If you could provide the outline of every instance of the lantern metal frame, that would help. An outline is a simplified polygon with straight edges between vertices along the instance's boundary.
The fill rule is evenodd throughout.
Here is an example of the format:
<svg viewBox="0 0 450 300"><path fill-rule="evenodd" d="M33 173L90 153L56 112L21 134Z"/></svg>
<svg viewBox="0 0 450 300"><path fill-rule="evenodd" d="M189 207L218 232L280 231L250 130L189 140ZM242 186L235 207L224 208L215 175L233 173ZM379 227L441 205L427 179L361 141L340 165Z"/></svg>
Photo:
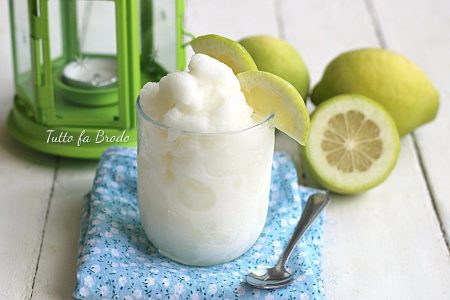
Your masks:
<svg viewBox="0 0 450 300"><path fill-rule="evenodd" d="M116 145L131 146L136 145L136 119L135 100L143 83L160 78L152 78L142 71L140 56L139 0L114 0L115 6L117 65L118 80L117 87L106 87L95 89L82 89L69 86L61 80L61 71L65 63L76 54L78 41L75 34L77 23L75 13L76 0L61 0L62 34L62 56L53 60L51 55L49 27L48 0L28 0L28 10L30 39L31 69L30 74L19 74L18 65L14 16L14 0L10 0L11 31L12 35L14 74L16 93L13 106L8 118L7 125L12 136L27 146L46 153L62 156L90 159L99 157L105 148ZM171 0L176 2L176 43L177 69L182 70L185 66L185 51L183 43L183 34L184 0ZM100 129L104 135L118 137L125 131L130 140L126 142L122 140L108 143L96 143L95 139ZM65 100L59 94L60 92L69 96L73 93L88 104L91 97L96 99L98 106L78 105ZM48 141L49 129L75 137L70 141L54 143ZM23 88L24 75L32 82L32 93ZM78 139L81 134L91 141L80 146ZM166 73L162 67L160 77ZM116 103L110 103L115 96Z"/></svg>

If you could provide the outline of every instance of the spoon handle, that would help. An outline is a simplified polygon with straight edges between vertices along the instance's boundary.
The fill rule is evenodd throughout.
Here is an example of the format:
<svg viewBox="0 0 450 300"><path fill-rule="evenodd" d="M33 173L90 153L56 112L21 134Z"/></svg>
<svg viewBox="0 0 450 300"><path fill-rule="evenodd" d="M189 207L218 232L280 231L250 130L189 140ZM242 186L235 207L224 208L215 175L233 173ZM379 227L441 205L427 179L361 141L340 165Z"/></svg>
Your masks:
<svg viewBox="0 0 450 300"><path fill-rule="evenodd" d="M325 193L319 193L314 194L309 197L303 211L299 221L289 242L284 252L280 258L277 264L277 269L281 269L285 267L285 265L289 258L298 241L306 231L320 213L329 202L330 200L329 196Z"/></svg>

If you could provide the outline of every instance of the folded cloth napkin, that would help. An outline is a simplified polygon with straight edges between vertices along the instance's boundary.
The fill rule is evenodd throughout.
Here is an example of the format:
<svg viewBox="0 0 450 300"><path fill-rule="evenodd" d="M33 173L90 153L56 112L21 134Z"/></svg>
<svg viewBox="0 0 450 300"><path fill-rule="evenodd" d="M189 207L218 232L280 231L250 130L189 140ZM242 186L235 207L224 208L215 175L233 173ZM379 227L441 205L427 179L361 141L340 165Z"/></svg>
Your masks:
<svg viewBox="0 0 450 300"><path fill-rule="evenodd" d="M77 282L73 296L79 299L320 299L324 296L321 272L322 216L317 220L298 244L291 257L288 265L295 278L292 284L285 288L274 290L260 290L252 288L244 283L245 276L249 271L265 266L273 266L277 261L292 233L307 199L315 190L297 185L297 177L293 163L287 154L275 153L273 162L270 198L268 216L263 232L253 247L239 258L226 264L209 267L192 267L180 264L160 255L147 238L141 225L137 200L137 166L135 149L114 147L107 150L101 158L90 196L85 198L81 223L77 271Z"/></svg>

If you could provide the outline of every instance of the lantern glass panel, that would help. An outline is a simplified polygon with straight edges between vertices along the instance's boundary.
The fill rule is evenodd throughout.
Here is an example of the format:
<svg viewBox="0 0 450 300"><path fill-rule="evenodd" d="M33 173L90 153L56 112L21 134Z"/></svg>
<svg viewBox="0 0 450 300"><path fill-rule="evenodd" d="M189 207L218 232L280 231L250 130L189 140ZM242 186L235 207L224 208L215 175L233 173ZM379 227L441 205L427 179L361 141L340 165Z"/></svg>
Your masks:
<svg viewBox="0 0 450 300"><path fill-rule="evenodd" d="M178 47L177 42L177 1L173 0L169 1L165 0L140 0L141 36L141 66L143 72L150 76L150 80L158 80L162 75L177 70L177 51Z"/></svg>
<svg viewBox="0 0 450 300"><path fill-rule="evenodd" d="M63 54L62 28L61 7L60 0L48 0L49 30L51 50L51 58L54 59L62 58Z"/></svg>
<svg viewBox="0 0 450 300"><path fill-rule="evenodd" d="M79 0L75 1L59 0L49 0L49 26L51 41L51 53L53 68L53 74L55 86L55 103L56 115L53 123L68 125L89 124L93 126L104 126L121 127L118 102L119 79L117 61L116 22L116 12L115 1L95 0Z"/></svg>
<svg viewBox="0 0 450 300"><path fill-rule="evenodd" d="M67 84L77 87L86 88L99 88L115 86L117 79L117 67L116 56L117 52L116 39L116 24L115 5L114 1L94 0L84 1L76 1L76 29L68 34L72 35L72 49L69 61L63 71L63 77Z"/></svg>
<svg viewBox="0 0 450 300"><path fill-rule="evenodd" d="M115 5L114 1L109 1L99 0L95 1L91 0L87 0L83 1L77 1L77 26L79 50L79 55L97 55L101 54L108 55L116 55L116 26Z"/></svg>
<svg viewBox="0 0 450 300"><path fill-rule="evenodd" d="M34 100L34 97L32 75L31 69L32 65L30 50L30 31L28 9L28 0L16 0L13 4L13 11L14 15L13 18L14 34L13 38L14 40L16 69L15 73L17 77L16 83L18 88L17 93L22 96L22 99L29 99L33 104Z"/></svg>

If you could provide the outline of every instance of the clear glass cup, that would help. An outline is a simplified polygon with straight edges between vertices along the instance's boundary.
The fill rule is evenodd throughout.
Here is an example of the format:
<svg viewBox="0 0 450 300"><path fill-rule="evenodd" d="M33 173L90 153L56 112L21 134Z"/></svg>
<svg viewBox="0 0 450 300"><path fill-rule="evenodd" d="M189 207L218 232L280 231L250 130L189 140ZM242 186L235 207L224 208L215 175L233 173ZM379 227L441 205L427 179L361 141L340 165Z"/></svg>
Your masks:
<svg viewBox="0 0 450 300"><path fill-rule="evenodd" d="M183 264L202 266L220 264L237 258L249 249L259 237L265 223L268 207L274 139L273 115L250 128L237 131L221 133L199 133L176 130L153 120L141 108L139 97L137 102L138 122L138 193L141 221L149 240L164 255Z"/></svg>

